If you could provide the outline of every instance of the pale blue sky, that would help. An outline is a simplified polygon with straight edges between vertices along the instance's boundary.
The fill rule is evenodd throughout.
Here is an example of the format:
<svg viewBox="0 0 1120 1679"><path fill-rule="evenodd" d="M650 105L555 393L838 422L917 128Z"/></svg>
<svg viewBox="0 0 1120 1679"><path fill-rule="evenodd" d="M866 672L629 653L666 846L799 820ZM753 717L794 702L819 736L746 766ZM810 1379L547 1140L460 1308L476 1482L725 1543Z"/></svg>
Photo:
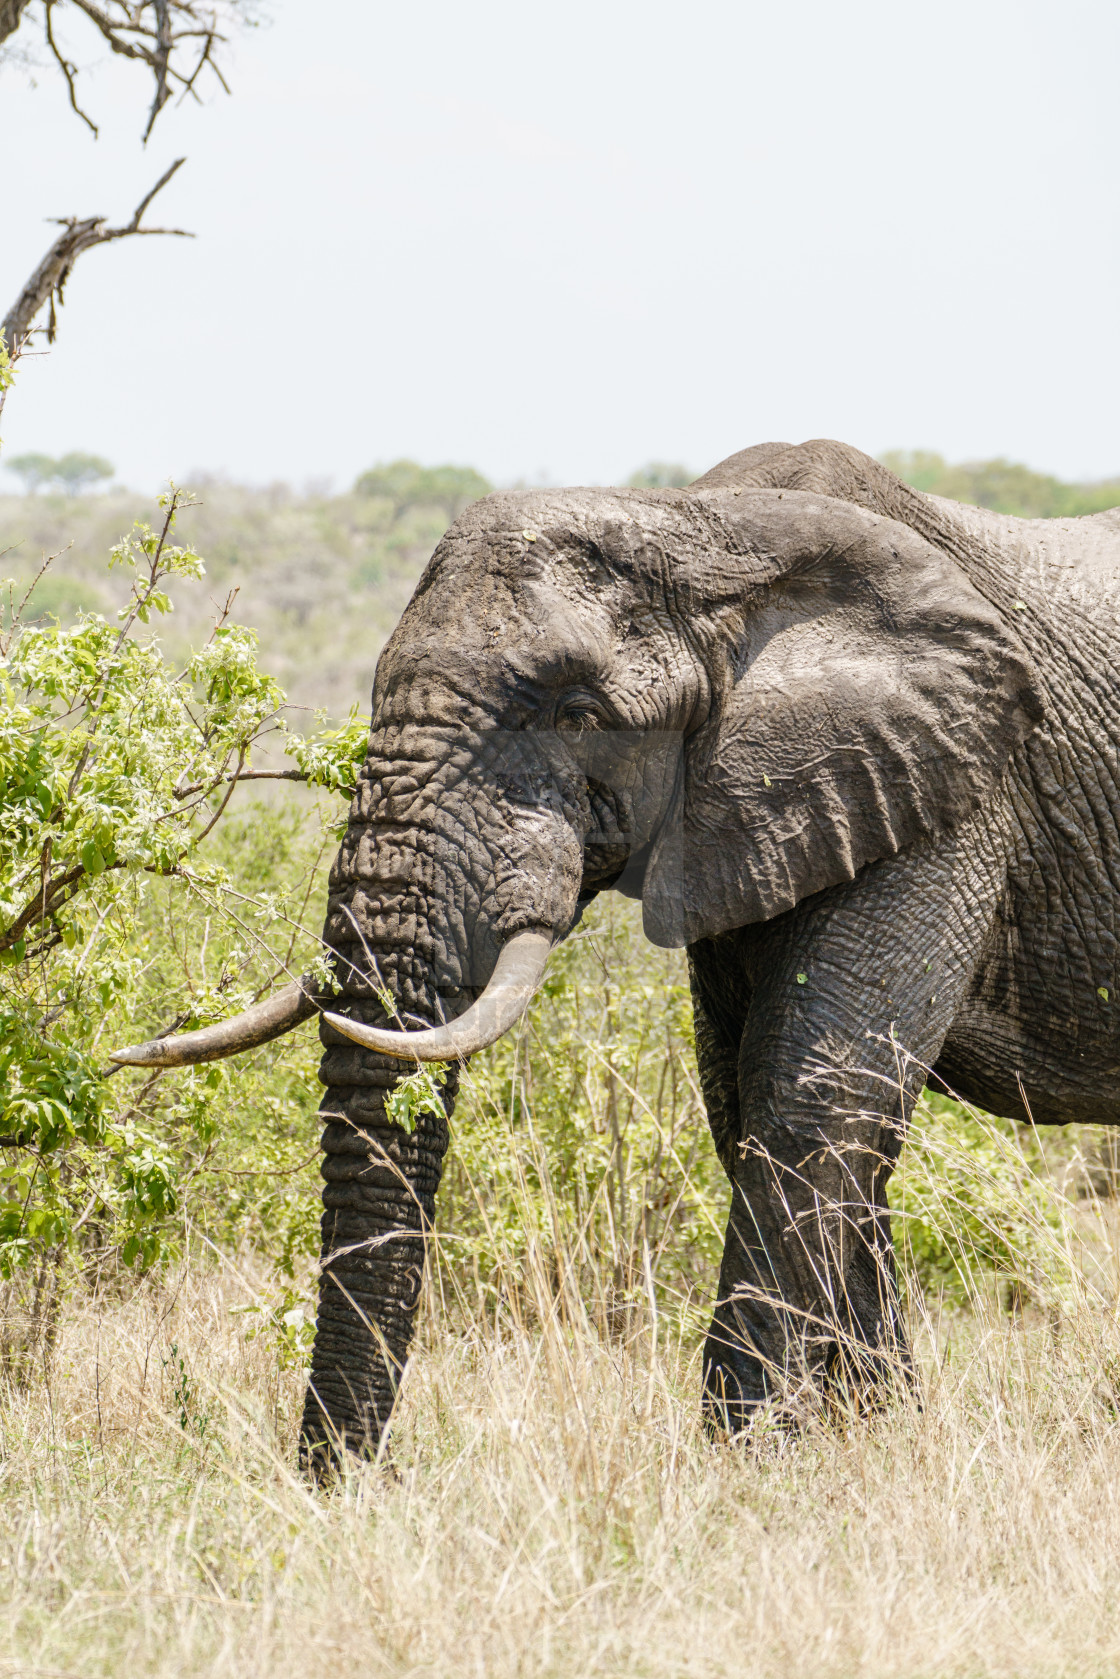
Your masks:
<svg viewBox="0 0 1120 1679"><path fill-rule="evenodd" d="M70 115L54 74L0 69L0 139L6 179L0 301L5 308L50 238L42 218L71 211L125 216L174 155L190 158L160 212L198 233L196 242L142 240L88 254L75 272L53 355L25 363L4 419L7 451L98 449L137 487L204 469L251 481L331 477L340 487L376 458L470 462L497 480L616 481L650 456L683 460L700 472L726 453L764 439L834 435L874 452L893 445L936 447L952 458L1004 453L1069 477L1120 473L1117 304L1120 9L1096 0L945 0L936 7L893 0L691 0L569 0L556 8L503 0L387 7L376 0L272 1L272 24L238 43L231 98L164 114L146 154L138 143L149 89L137 71L111 60L90 80L86 97L105 127L96 143Z"/></svg>

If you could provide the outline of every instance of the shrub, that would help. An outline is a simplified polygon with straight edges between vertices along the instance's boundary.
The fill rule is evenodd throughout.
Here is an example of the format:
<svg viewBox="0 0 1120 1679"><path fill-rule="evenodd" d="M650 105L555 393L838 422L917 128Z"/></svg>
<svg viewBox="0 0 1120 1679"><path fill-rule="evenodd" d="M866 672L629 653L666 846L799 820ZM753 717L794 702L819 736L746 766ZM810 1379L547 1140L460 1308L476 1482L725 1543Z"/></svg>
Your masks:
<svg viewBox="0 0 1120 1679"><path fill-rule="evenodd" d="M237 890L212 838L231 819L231 800L256 748L272 735L298 767L288 773L330 792L348 789L366 734L357 720L306 740L287 729L284 692L257 664L256 635L219 615L209 640L176 670L143 627L171 608L167 585L203 571L198 555L169 541L184 497L175 488L161 500L162 526L137 525L110 559L131 577L131 594L116 626L88 612L71 628L33 621L33 588L0 622L0 1277L77 1255L148 1265L155 1260L216 1132L226 1071L220 1066L195 1069L171 1082L158 1073L108 1078L104 1055L118 1033L135 1039L224 1016L261 994L307 956L292 895L266 869L256 891ZM269 1096L282 1103L282 1077ZM174 966L187 980L169 983Z"/></svg>

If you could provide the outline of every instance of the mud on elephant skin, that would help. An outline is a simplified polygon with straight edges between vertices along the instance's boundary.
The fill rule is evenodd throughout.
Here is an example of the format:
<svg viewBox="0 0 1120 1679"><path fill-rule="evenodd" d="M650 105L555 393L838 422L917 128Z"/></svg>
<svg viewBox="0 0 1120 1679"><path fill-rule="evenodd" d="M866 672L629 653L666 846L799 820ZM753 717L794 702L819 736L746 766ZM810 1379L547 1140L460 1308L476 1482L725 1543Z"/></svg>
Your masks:
<svg viewBox="0 0 1120 1679"><path fill-rule="evenodd" d="M369 749L331 880L325 935L341 991L330 1001L300 982L239 1021L121 1055L180 1063L234 1053L323 1009L323 1282L303 1435L306 1461L378 1449L404 1367L447 1136L445 1118L425 1115L411 1137L387 1121L385 1094L416 1059L463 1059L504 1031L526 1006L548 954L596 892L613 887L642 898L645 930L656 943L688 946L702 1081L714 1138L731 1186L731 1215L703 1381L710 1416L734 1431L773 1395L840 1381L876 1385L904 1363L885 1190L917 1091L933 1075L1000 1115L1022 1116L1022 1088L1038 1122L1120 1121L1117 937L1120 920L1119 694L1120 513L1062 522L1023 522L918 494L854 448L768 443L730 458L685 490L580 489L495 494L469 508L443 537L376 669Z"/></svg>

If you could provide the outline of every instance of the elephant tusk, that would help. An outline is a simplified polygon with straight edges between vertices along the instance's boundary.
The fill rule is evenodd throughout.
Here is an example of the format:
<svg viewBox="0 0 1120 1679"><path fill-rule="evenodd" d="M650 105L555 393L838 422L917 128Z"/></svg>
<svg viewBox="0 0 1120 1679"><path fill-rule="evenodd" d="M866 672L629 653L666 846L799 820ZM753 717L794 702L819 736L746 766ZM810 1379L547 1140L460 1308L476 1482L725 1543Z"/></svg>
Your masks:
<svg viewBox="0 0 1120 1679"><path fill-rule="evenodd" d="M461 1060L492 1044L516 1023L525 1012L542 977L552 942L550 933L530 930L516 934L502 947L495 969L482 995L464 1014L447 1024L410 1033L371 1027L336 1013L324 1011L324 1018L339 1034L375 1052L418 1062Z"/></svg>
<svg viewBox="0 0 1120 1679"><path fill-rule="evenodd" d="M118 1064L148 1067L174 1067L198 1064L230 1056L269 1042L317 1013L316 995L321 989L321 983L305 975L276 992L272 997L225 1021L177 1036L156 1039L110 1052L110 1060Z"/></svg>

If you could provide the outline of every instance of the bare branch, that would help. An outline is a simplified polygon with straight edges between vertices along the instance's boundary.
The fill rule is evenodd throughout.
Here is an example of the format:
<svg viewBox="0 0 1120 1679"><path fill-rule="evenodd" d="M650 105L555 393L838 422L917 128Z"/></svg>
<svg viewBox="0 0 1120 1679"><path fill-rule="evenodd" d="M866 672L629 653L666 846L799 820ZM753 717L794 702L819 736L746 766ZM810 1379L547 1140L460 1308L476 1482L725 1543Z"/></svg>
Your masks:
<svg viewBox="0 0 1120 1679"><path fill-rule="evenodd" d="M155 91L147 125L142 138L145 145L158 115L170 96L168 85L169 64L173 41L171 32L170 9L168 0L153 0L156 17L156 41L152 59L152 64L155 77Z"/></svg>
<svg viewBox="0 0 1120 1679"><path fill-rule="evenodd" d="M299 782L306 782L308 778L306 772L297 769L269 771L242 771L238 774L221 776L210 782L199 782L185 788L173 790L173 797L182 800L202 792L211 792L218 786L234 782L245 782L267 780L281 780Z"/></svg>
<svg viewBox="0 0 1120 1679"><path fill-rule="evenodd" d="M53 8L58 0L44 0L45 24L45 32L47 44L62 72L67 84L69 100L72 110L87 124L96 139L99 132L98 127L84 110L78 104L75 85L75 79L77 68L62 52L55 38L53 28Z"/></svg>
<svg viewBox="0 0 1120 1679"><path fill-rule="evenodd" d="M191 233L175 228L147 228L140 225L142 217L156 195L166 186L186 159L180 158L175 161L139 204L129 224L116 228L105 227L105 217L56 219L64 230L54 242L24 287L0 328L6 341L11 360L15 361L24 349L36 318L45 305L51 308L45 336L53 344L57 329L56 305L62 305L65 285L77 259L85 250L129 236L146 235L193 237Z"/></svg>
<svg viewBox="0 0 1120 1679"><path fill-rule="evenodd" d="M227 0L223 6L200 4L200 0L99 0L68 0L91 22L114 53L148 65L156 84L143 139L146 144L158 115L170 98L173 83L196 97L195 82L206 65L227 94L229 87L215 56L215 47L227 43L228 37L219 30L219 10L228 15L237 10L237 0ZM68 82L72 107L89 122L75 100L73 79L77 69L64 58L50 34L50 8L64 0L45 0L48 18L48 43ZM7 8L24 6L28 0L0 0L0 32ZM193 59L195 42L202 43L192 68L182 62L188 53Z"/></svg>
<svg viewBox="0 0 1120 1679"><path fill-rule="evenodd" d="M187 96L192 95L197 101L199 97L195 90L195 83L202 70L208 63L224 92L230 94L231 90L219 66L212 58L212 49L214 37L207 37L194 69L185 83L179 100L180 105Z"/></svg>
<svg viewBox="0 0 1120 1679"><path fill-rule="evenodd" d="M129 23L115 20L100 7L88 0L73 0L74 4L93 22L115 53L152 65L152 56L148 49L127 39L117 32L122 28L129 29ZM151 32L137 29L137 32L146 34Z"/></svg>
<svg viewBox="0 0 1120 1679"><path fill-rule="evenodd" d="M150 191L141 201L134 213L131 223L120 233L129 233L137 231L141 220L146 210L157 195L170 181L174 175L187 159L180 157L172 163Z"/></svg>
<svg viewBox="0 0 1120 1679"><path fill-rule="evenodd" d="M65 225L67 230L58 237L26 284L15 304L6 317L2 328L12 361L16 359L22 350L34 319L44 305L60 292L78 254L96 241L96 233L103 225L103 218L92 218L82 221L72 217ZM53 330L48 328L48 338L53 340Z"/></svg>

